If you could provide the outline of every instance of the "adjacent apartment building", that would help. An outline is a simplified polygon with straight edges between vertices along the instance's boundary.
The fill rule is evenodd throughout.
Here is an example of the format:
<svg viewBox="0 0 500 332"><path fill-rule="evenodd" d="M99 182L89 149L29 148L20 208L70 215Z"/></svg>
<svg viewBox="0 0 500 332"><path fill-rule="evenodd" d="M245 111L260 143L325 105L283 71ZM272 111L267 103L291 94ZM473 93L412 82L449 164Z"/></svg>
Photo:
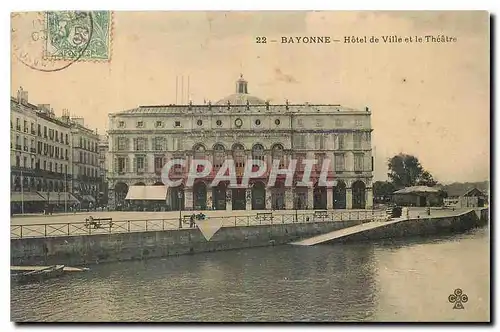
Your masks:
<svg viewBox="0 0 500 332"><path fill-rule="evenodd" d="M95 161L87 158L82 165L77 152L80 145L75 144L75 137L95 137L89 129L85 128L65 114L61 117L57 117L49 104L31 104L28 99L28 92L20 88L16 97L11 97L10 101L11 115L11 125L10 129L11 143L10 155L11 167L11 207L13 213L39 212L47 209L56 210L67 210L71 207L84 204L86 192L81 191L82 180L79 176L82 166L89 168L97 167L97 144L95 144ZM98 178L96 170L93 177Z"/></svg>

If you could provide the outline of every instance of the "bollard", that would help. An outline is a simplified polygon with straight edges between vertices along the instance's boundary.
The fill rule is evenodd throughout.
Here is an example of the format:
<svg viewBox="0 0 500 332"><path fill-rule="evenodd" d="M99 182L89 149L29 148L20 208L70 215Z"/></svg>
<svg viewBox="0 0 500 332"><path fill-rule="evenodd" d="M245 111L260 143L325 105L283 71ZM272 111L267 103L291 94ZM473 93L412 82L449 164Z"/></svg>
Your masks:
<svg viewBox="0 0 500 332"><path fill-rule="evenodd" d="M45 223L44 228L44 234L46 238L47 236L47 226Z"/></svg>
<svg viewBox="0 0 500 332"><path fill-rule="evenodd" d="M162 219L162 230L164 231L165 230L165 226L164 219Z"/></svg>
<svg viewBox="0 0 500 332"><path fill-rule="evenodd" d="M68 223L67 226L67 234L69 237L70 233L70 223Z"/></svg>
<svg viewBox="0 0 500 332"><path fill-rule="evenodd" d="M145 231L148 231L148 220L146 220L145 223Z"/></svg>
<svg viewBox="0 0 500 332"><path fill-rule="evenodd" d="M247 226L249 226L250 220L250 216L247 216Z"/></svg>
<svg viewBox="0 0 500 332"><path fill-rule="evenodd" d="M23 227L21 224L20 231L20 238L22 238L23 234Z"/></svg>
<svg viewBox="0 0 500 332"><path fill-rule="evenodd" d="M127 231L130 232L130 221L127 221Z"/></svg>

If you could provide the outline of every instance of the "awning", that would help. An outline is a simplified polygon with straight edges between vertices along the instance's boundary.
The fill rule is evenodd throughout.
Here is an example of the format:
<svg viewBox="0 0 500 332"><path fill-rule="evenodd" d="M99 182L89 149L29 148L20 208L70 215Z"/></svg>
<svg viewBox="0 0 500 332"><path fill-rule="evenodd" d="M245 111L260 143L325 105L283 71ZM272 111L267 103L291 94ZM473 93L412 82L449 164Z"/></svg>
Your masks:
<svg viewBox="0 0 500 332"><path fill-rule="evenodd" d="M159 200L166 201L167 186L163 185L159 185L157 186L130 186L127 195L125 199L128 200Z"/></svg>
<svg viewBox="0 0 500 332"><path fill-rule="evenodd" d="M65 202L70 203L80 203L78 199L70 193L66 192L39 192L37 193L43 197L45 201L56 204L57 203L64 204Z"/></svg>
<svg viewBox="0 0 500 332"><path fill-rule="evenodd" d="M19 192L11 193L11 202L20 202L24 201L25 202L36 202L45 201L46 199L42 196L40 195L36 192L22 192L24 193Z"/></svg>
<svg viewBox="0 0 500 332"><path fill-rule="evenodd" d="M95 203L95 198L90 195L83 195L82 199L86 201Z"/></svg>

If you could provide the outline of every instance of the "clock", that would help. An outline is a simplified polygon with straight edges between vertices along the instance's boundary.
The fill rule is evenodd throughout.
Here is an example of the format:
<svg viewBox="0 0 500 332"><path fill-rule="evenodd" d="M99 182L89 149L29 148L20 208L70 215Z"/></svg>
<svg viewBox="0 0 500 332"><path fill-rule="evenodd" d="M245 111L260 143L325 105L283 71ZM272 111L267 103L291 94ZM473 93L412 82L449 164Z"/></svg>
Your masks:
<svg viewBox="0 0 500 332"><path fill-rule="evenodd" d="M239 128L240 127L242 126L242 120L239 118L238 117L235 121L235 126Z"/></svg>

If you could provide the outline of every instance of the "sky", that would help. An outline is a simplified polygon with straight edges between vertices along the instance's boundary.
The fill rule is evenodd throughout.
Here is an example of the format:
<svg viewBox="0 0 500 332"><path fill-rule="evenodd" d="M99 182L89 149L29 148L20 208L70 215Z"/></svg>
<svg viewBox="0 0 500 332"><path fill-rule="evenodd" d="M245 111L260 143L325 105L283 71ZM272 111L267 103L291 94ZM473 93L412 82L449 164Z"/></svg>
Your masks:
<svg viewBox="0 0 500 332"><path fill-rule="evenodd" d="M14 54L18 49L12 49L11 95L15 96L20 85L29 92L29 101L35 104L50 104L58 116L67 108L73 116L84 117L86 125L103 133L107 129L108 114L144 105L176 103L176 77L184 76L185 92L189 76L189 96L185 93L184 101L190 99L196 104L208 100L216 101L234 92L235 81L241 72L249 83L249 93L275 103L305 103L341 104L348 107L361 108L369 106L372 112L372 142L375 159L374 180L386 180L388 158L400 153L414 154L437 180L443 183L487 180L489 176L490 142L490 72L489 16L487 12L321 12L114 12L111 39L111 60L99 62L76 62L62 71L42 72L24 65ZM455 42L443 43L343 44L345 36L375 36L380 38L387 35L408 36L443 35L457 38ZM287 44L275 43L259 44L255 42L257 35L280 40L282 36L328 36L343 42L327 44Z"/></svg>

